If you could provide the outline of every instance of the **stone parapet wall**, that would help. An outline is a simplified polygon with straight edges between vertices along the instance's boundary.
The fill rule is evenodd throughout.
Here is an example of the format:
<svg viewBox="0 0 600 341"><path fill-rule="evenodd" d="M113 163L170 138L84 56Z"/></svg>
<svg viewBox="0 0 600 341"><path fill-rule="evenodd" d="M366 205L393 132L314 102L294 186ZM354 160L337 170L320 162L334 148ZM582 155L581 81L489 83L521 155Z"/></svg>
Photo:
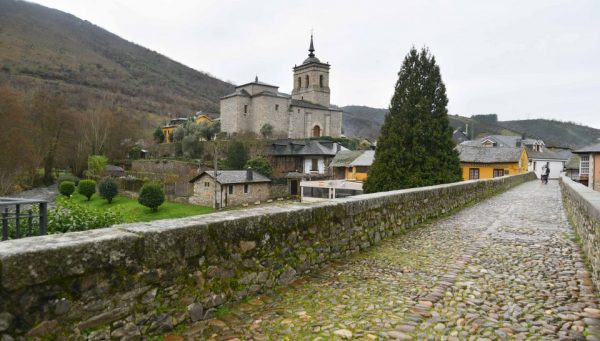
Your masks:
<svg viewBox="0 0 600 341"><path fill-rule="evenodd" d="M0 242L0 338L4 335L52 338L59 335L80 335L80 339L118 339L165 333L178 325L214 316L216 307L292 282L296 276L318 268L330 261L343 258L371 246L388 237L400 234L420 224L535 178L533 173L521 175L365 195L310 205L276 205L179 219L120 225L105 229Z"/></svg>
<svg viewBox="0 0 600 341"><path fill-rule="evenodd" d="M591 267L592 278L596 289L600 291L600 192L595 191L563 175L560 179L560 184L564 205L570 220L579 238L584 253Z"/></svg>

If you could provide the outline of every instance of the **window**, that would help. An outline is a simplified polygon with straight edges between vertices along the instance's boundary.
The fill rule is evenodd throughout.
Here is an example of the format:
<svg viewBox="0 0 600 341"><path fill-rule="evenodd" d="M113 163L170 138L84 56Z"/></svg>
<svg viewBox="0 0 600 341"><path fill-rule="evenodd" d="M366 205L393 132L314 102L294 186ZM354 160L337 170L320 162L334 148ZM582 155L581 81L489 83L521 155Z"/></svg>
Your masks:
<svg viewBox="0 0 600 341"><path fill-rule="evenodd" d="M535 161L533 161L533 170L535 171L536 170L537 162Z"/></svg>
<svg viewBox="0 0 600 341"><path fill-rule="evenodd" d="M298 88L301 88L302 86L302 84L301 77L298 77Z"/></svg>
<svg viewBox="0 0 600 341"><path fill-rule="evenodd" d="M494 178L499 177L505 176L504 175L504 169L493 169L493 176Z"/></svg>
<svg viewBox="0 0 600 341"><path fill-rule="evenodd" d="M206 187L210 187L210 183L208 182L204 182L204 186Z"/></svg>
<svg viewBox="0 0 600 341"><path fill-rule="evenodd" d="M244 184L244 193L248 193L248 187L249 189L248 185L249 184Z"/></svg>
<svg viewBox="0 0 600 341"><path fill-rule="evenodd" d="M469 171L469 180L479 179L479 168L470 168Z"/></svg>
<svg viewBox="0 0 600 341"><path fill-rule="evenodd" d="M313 129L313 137L320 137L321 135L321 130L320 126L316 125Z"/></svg>
<svg viewBox="0 0 600 341"><path fill-rule="evenodd" d="M361 173L368 173L369 167L367 166L356 166L355 168L356 172Z"/></svg>
<svg viewBox="0 0 600 341"><path fill-rule="evenodd" d="M311 171L318 171L318 159L314 159L310 160L312 161L311 167Z"/></svg>
<svg viewBox="0 0 600 341"><path fill-rule="evenodd" d="M307 89L309 86L309 77L310 76L306 75L306 85L305 85Z"/></svg>
<svg viewBox="0 0 600 341"><path fill-rule="evenodd" d="M247 113L248 106L246 105L244 105L244 113Z"/></svg>
<svg viewBox="0 0 600 341"><path fill-rule="evenodd" d="M324 79L323 75L320 75L319 77L319 81L320 87L323 87L324 85Z"/></svg>
<svg viewBox="0 0 600 341"><path fill-rule="evenodd" d="M579 175L589 175L589 155L581 155L580 160L580 170Z"/></svg>
<svg viewBox="0 0 600 341"><path fill-rule="evenodd" d="M275 106L275 111L278 111L279 106L277 103Z"/></svg>
<svg viewBox="0 0 600 341"><path fill-rule="evenodd" d="M228 189L228 193L231 194L233 194L233 190L234 186L233 185L229 185Z"/></svg>

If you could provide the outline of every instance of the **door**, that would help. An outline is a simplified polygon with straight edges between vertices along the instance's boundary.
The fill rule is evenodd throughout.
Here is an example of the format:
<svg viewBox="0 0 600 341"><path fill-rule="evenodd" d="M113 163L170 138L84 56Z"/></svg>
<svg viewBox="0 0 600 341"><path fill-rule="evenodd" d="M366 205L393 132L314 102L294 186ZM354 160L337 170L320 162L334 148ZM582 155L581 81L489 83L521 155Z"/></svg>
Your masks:
<svg viewBox="0 0 600 341"><path fill-rule="evenodd" d="M290 183L290 194L296 196L294 195L298 195L298 180L291 180Z"/></svg>

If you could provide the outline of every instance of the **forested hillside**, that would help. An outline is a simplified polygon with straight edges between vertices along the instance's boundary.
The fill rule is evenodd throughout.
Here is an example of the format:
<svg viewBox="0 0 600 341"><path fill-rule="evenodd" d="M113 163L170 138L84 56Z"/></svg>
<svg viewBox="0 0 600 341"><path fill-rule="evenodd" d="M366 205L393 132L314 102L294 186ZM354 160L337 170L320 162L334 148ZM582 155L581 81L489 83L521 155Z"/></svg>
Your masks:
<svg viewBox="0 0 600 341"><path fill-rule="evenodd" d="M150 50L125 40L89 22L63 12L27 2L14 0L0 0L0 84L8 84L19 89L28 91L41 86L55 89L63 94L71 107L84 109L94 102L99 102L108 106L117 106L125 112L165 114L169 112L182 114L195 110L218 111L220 96L232 91L232 85L202 72L197 71Z"/></svg>

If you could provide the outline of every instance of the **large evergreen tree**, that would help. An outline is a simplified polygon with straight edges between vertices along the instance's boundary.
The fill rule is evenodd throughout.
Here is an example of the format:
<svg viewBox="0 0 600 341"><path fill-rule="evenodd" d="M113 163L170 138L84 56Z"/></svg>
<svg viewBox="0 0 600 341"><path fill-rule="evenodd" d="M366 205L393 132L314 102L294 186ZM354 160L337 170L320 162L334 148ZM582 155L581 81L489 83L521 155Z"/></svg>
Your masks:
<svg viewBox="0 0 600 341"><path fill-rule="evenodd" d="M447 99L445 86L442 81L440 71L433 57L425 47L419 52L414 47L405 58L400 71L394 94L379 137L374 161L364 186L365 192L369 193L461 181L461 172L459 158L452 138L452 134L447 115Z"/></svg>

